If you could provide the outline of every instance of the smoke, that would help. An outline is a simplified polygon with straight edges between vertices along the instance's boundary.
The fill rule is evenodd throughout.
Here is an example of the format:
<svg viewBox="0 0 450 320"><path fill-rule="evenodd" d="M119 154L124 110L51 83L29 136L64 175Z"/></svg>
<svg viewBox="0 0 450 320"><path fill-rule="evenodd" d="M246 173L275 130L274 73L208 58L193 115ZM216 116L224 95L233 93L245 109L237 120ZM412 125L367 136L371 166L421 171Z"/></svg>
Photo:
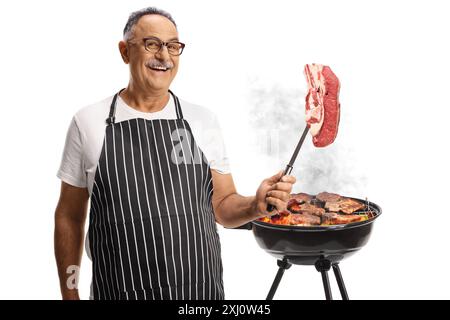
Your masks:
<svg viewBox="0 0 450 320"><path fill-rule="evenodd" d="M304 117L304 98L306 94L306 87L297 89L285 88L278 84L264 84L260 81L252 81L248 92L247 103L251 106L249 118L254 135L254 152L258 154L260 160L270 167L284 168L288 163L306 125ZM294 187L293 192L305 192L313 194L323 191L334 192L349 196L364 197L367 193L367 187L368 181L362 161L363 157L358 154L352 143L351 135L346 134L352 130L342 130L342 126L351 125L349 114L345 101L341 101L341 113L340 130L334 143L326 148L317 148L313 145L311 135L307 137L300 151L291 174L297 178L297 182Z"/></svg>

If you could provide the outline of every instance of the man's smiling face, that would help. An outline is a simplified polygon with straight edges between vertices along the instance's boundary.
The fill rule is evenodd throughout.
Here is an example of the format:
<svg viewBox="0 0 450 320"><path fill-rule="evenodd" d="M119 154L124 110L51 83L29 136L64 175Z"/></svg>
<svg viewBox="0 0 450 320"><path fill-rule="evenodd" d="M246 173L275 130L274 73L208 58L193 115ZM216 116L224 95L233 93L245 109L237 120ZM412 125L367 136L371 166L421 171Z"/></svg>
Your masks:
<svg viewBox="0 0 450 320"><path fill-rule="evenodd" d="M131 78L135 85L146 91L162 91L166 92L177 73L179 61L179 56L170 55L166 46L162 46L161 50L154 53L146 50L143 39L153 37L165 42L178 41L178 33L174 24L168 19L159 15L153 14L141 17L131 31L124 41L120 42L119 47L124 61L130 65Z"/></svg>

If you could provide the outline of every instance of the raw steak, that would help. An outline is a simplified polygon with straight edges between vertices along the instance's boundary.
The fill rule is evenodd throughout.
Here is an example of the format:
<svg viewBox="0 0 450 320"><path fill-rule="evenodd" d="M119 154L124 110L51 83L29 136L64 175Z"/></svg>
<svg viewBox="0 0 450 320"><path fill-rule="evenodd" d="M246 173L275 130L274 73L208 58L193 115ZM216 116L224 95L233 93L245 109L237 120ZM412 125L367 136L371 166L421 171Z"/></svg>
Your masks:
<svg viewBox="0 0 450 320"><path fill-rule="evenodd" d="M339 96L340 84L339 80L329 67L319 64L306 64L304 71L308 84L308 90L305 107L306 111L306 121L310 128L310 132L313 137L313 144L317 147L324 147L332 143L335 139L337 135L340 116L340 107Z"/></svg>

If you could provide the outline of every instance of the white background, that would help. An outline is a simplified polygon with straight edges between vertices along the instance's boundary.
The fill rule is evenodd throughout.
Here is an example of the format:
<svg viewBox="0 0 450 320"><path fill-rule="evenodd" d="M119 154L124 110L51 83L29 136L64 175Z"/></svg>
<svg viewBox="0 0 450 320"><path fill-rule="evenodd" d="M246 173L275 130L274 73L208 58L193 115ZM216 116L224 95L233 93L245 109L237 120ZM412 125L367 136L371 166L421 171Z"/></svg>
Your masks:
<svg viewBox="0 0 450 320"><path fill-rule="evenodd" d="M315 192L326 190L369 199L383 207L383 214L376 222L370 242L358 253L340 264L351 299L450 299L448 205L450 112L448 87L450 70L448 36L450 25L446 1L117 1L4 1L0 2L0 83L1 87L0 124L1 213L0 228L0 299L59 299L59 287L53 252L53 216L59 193L59 182L55 175L59 164L66 132L72 115L81 107L109 96L127 84L128 70L121 60L117 47L129 12L151 5L156 5L172 13L178 24L181 38L187 45L173 89L181 98L209 107L219 116L238 192L252 196L262 179L273 174L286 164L303 127L303 97L306 85L301 70L305 63L316 62L330 65L341 81L342 115L339 134L333 146L318 150L307 140L294 170L298 180L295 191ZM251 232L219 228L222 242L226 298L231 299L264 299L277 270L275 260L258 247ZM276 295L277 299L322 299L324 295L320 276L313 267L294 266L286 272ZM88 298L91 271L89 260L84 255L80 286L82 298ZM269 156L263 146L270 130L277 133L282 146L278 155ZM340 296L331 277L335 298Z"/></svg>

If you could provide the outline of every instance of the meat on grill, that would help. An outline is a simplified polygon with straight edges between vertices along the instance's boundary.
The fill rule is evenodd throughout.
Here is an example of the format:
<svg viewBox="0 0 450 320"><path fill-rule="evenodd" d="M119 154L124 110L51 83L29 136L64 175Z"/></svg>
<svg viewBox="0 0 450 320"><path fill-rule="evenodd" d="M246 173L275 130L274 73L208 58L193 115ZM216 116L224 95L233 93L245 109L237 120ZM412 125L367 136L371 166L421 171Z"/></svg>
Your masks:
<svg viewBox="0 0 450 320"><path fill-rule="evenodd" d="M300 225L304 226L321 225L327 225L346 224L354 222L364 221L374 217L374 213L367 208L364 203L350 198L344 197L334 193L322 192L315 196L304 193L292 194L287 209L282 211L275 215L261 218L260 221L281 225ZM365 210L363 213L354 214L355 212Z"/></svg>
<svg viewBox="0 0 450 320"><path fill-rule="evenodd" d="M304 72L308 83L308 92L305 99L306 119L307 124L310 128L310 132L313 137L313 144L317 147L324 147L330 144L335 140L338 130L340 115L340 107L339 96L340 84L339 80L329 67L319 64L305 64Z"/></svg>
<svg viewBox="0 0 450 320"><path fill-rule="evenodd" d="M291 215L290 224L293 225L300 225L307 226L316 225L320 225L321 221L320 217L306 213L302 214L293 214Z"/></svg>
<svg viewBox="0 0 450 320"><path fill-rule="evenodd" d="M325 213L325 209L318 207L308 203L303 203L305 204L293 204L289 209L291 212L296 213L306 213L314 215L319 217L323 214Z"/></svg>
<svg viewBox="0 0 450 320"><path fill-rule="evenodd" d="M331 212L338 212L342 209L341 208L338 201L334 202L326 202L325 205L325 209L326 209Z"/></svg>
<svg viewBox="0 0 450 320"><path fill-rule="evenodd" d="M322 215L321 220L322 224L334 225L339 224L345 224L355 222L363 221L367 220L367 216L365 215L352 215L354 214L346 215L341 215L334 212L326 212L326 213Z"/></svg>
<svg viewBox="0 0 450 320"><path fill-rule="evenodd" d="M341 199L335 202L326 202L325 207L328 211L335 212L342 212L346 214L351 214L357 211L365 208L364 204L358 201L348 198L341 198Z"/></svg>
<svg viewBox="0 0 450 320"><path fill-rule="evenodd" d="M300 204L311 201L313 198L314 197L306 193L299 193L295 194L291 194L290 202L292 200L294 200L298 203L296 204Z"/></svg>
<svg viewBox="0 0 450 320"><path fill-rule="evenodd" d="M334 193L322 192L317 195L316 194L316 199L317 199L324 202L335 202L341 199L342 197L339 195Z"/></svg>
<svg viewBox="0 0 450 320"><path fill-rule="evenodd" d="M292 214L290 212L287 214L281 214L281 211L280 214L272 216L273 217L269 218L271 223L283 225L290 225L291 218Z"/></svg>

